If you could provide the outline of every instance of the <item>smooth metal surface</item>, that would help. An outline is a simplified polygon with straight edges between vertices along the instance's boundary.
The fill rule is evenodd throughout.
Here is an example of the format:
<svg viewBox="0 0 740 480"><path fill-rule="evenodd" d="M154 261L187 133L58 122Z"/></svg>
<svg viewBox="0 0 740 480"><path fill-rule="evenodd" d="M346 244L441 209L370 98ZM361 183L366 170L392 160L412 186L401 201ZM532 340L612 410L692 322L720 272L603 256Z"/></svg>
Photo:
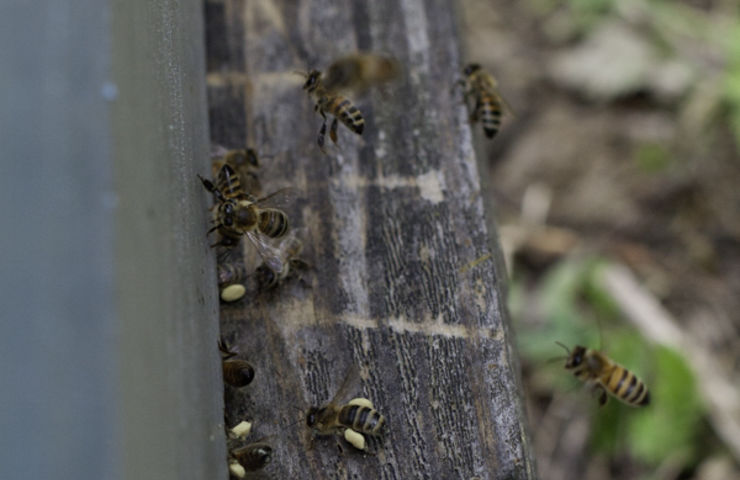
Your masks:
<svg viewBox="0 0 740 480"><path fill-rule="evenodd" d="M124 478L183 479L226 478L222 389L217 341L218 331L215 268L205 234L207 228L208 198L195 173L208 174L209 163L203 44L202 4L195 0L183 1L114 1L112 13L113 51L113 74L118 92L113 107L115 185L119 198L115 239L117 305L121 328L121 344L125 359L121 366L120 396L123 419Z"/></svg>
<svg viewBox="0 0 740 480"><path fill-rule="evenodd" d="M203 65L202 4L196 1L41 1L9 1L0 6L0 90L0 191L3 231L0 240L0 386L0 479L113 479L226 478L219 357L217 351L217 303L213 261L205 240L207 198L194 175L208 170L208 157Z"/></svg>

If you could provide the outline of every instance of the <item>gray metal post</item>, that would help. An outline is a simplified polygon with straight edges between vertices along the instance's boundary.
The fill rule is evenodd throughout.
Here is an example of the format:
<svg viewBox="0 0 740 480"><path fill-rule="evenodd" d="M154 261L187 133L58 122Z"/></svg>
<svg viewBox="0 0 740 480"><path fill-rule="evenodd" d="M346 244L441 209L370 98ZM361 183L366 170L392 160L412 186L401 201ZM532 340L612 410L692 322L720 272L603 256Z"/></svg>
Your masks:
<svg viewBox="0 0 740 480"><path fill-rule="evenodd" d="M202 4L197 1L148 1L42 0L28 2L12 1L0 5L0 180L2 220L0 286L0 440L0 479L226 478L220 372L216 341L218 332L213 261L205 240L207 199L194 173L207 172L208 158L203 66Z"/></svg>

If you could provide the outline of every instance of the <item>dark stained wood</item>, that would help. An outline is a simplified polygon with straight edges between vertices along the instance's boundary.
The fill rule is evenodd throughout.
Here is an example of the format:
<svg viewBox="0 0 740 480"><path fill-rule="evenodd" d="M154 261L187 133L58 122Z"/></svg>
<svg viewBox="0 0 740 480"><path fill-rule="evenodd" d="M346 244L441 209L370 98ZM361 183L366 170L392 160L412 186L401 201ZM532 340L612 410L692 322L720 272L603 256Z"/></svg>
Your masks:
<svg viewBox="0 0 740 480"><path fill-rule="evenodd" d="M262 185L266 193L291 185L298 191L287 211L304 244L303 257L312 267L272 291L252 291L243 301L222 307L222 332L230 345L251 361L257 371L254 383L243 389L226 388L226 420L229 427L246 418L255 421L249 442L267 436L275 450L273 462L253 478L308 478L409 479L536 478L524 423L517 365L506 325L503 284L497 241L486 223L471 133L459 93L449 92L465 59L460 56L454 9L446 0L312 1L223 0L207 2L209 53L208 89L213 142L231 148L254 146L263 154ZM293 71L327 67L332 58L360 49L389 53L401 60L406 68L400 81L353 100L365 115L366 127L361 138L340 124L338 148L327 139L327 156L315 144L321 120L301 86L304 79ZM304 420L307 407L329 401L353 364L361 373L352 396L367 396L387 418L386 434L366 455L331 437L311 437Z"/></svg>

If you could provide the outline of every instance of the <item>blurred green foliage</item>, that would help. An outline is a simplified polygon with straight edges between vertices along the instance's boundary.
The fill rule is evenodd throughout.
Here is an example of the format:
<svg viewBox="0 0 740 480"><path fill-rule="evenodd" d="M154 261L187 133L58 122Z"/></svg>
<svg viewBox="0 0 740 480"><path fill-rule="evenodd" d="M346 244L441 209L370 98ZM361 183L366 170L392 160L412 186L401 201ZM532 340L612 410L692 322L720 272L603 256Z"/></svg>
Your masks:
<svg viewBox="0 0 740 480"><path fill-rule="evenodd" d="M735 23L730 33L727 45L727 57L728 61L726 69L724 84L724 95L725 101L728 107L728 113L731 127L737 144L740 145L740 13L736 18Z"/></svg>
<svg viewBox="0 0 740 480"><path fill-rule="evenodd" d="M655 143L646 143L639 146L635 155L635 160L639 168L646 173L661 173L665 171L670 167L672 158L670 152L662 145Z"/></svg>
<svg viewBox="0 0 740 480"><path fill-rule="evenodd" d="M670 458L674 461L678 458L687 467L694 462L700 449L701 421L705 411L698 397L695 379L690 367L679 353L663 346L651 346L635 331L619 321L620 315L612 299L600 286L596 278L605 262L596 259L573 259L560 262L547 273L536 294L544 322L539 326L524 328L517 326L519 349L525 361L539 368L548 368L551 372L550 386L565 395L585 395L591 403L592 426L591 445L594 451L615 457L627 454L637 461L653 468ZM596 400L586 389L578 390L579 381L563 369L563 361L548 367L546 360L566 354L554 341L559 341L570 347L577 344L600 349L615 361L633 372L644 381L650 390L652 404L643 408L630 407L611 397L605 407L599 408ZM522 282L514 280L512 312L515 318L525 309Z"/></svg>

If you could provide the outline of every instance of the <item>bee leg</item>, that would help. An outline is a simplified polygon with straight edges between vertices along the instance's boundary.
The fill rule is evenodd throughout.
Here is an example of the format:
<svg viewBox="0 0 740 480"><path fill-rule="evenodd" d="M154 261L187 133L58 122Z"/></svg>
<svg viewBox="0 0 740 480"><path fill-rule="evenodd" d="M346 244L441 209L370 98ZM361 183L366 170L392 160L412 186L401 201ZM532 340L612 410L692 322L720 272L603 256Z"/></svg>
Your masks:
<svg viewBox="0 0 740 480"><path fill-rule="evenodd" d="M206 235L208 236L209 235L220 227L220 224L218 224L216 225L207 231Z"/></svg>
<svg viewBox="0 0 740 480"><path fill-rule="evenodd" d="M327 121L326 117L323 111L320 111L320 113L323 118L323 122L318 135L317 142L320 148L323 153L327 153L324 149L325 135L326 133Z"/></svg>
<svg viewBox="0 0 740 480"><path fill-rule="evenodd" d="M479 117L480 110L482 106L482 105L479 100L476 100L476 103L472 113L470 115L470 121L471 123L475 123L478 121Z"/></svg>
<svg viewBox="0 0 740 480"><path fill-rule="evenodd" d="M336 117L335 117L331 125L330 132L330 137L332 141L336 144L337 144L337 135L338 121Z"/></svg>
<svg viewBox="0 0 740 480"><path fill-rule="evenodd" d="M465 83L465 79L457 79L459 80L455 81L450 89L450 95L454 95L458 87L464 87Z"/></svg>
<svg viewBox="0 0 740 480"><path fill-rule="evenodd" d="M335 437L336 439L336 444L339 454L342 455L344 454L344 449L342 446L341 441L339 437Z"/></svg>
<svg viewBox="0 0 740 480"><path fill-rule="evenodd" d="M589 388L594 395L598 397L599 406L602 407L607 403L608 397L607 393L603 386L598 383L593 383Z"/></svg>
<svg viewBox="0 0 740 480"><path fill-rule="evenodd" d="M293 258L289 260L290 269L290 275L297 277L298 281L306 288L311 287L311 285L303 276L302 272L312 268L309 263L299 258Z"/></svg>
<svg viewBox="0 0 740 480"><path fill-rule="evenodd" d="M216 197L219 202L225 202L226 200L221 191L209 180L199 175L197 175L201 181L204 187L208 191Z"/></svg>

